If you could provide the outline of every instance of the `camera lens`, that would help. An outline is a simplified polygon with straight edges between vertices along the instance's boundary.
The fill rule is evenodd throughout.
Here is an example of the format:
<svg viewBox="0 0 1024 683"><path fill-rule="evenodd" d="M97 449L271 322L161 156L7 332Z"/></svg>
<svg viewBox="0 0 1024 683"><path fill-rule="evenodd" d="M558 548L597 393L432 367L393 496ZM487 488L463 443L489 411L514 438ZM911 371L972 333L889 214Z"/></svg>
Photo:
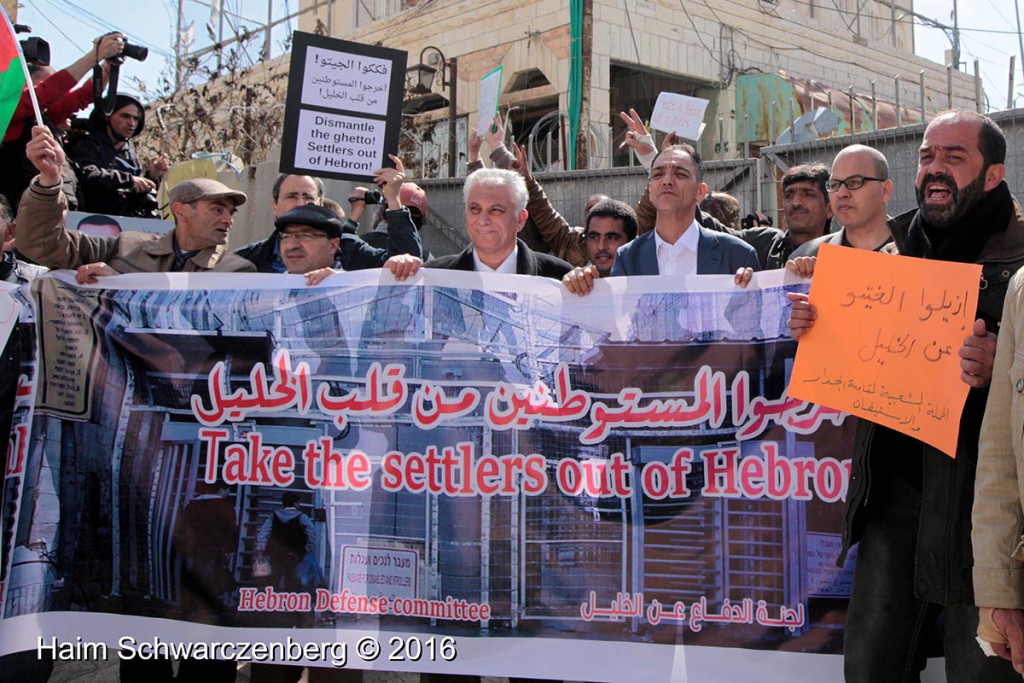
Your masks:
<svg viewBox="0 0 1024 683"><path fill-rule="evenodd" d="M125 42L123 53L124 56L139 61L145 61L148 56L148 48L130 44Z"/></svg>

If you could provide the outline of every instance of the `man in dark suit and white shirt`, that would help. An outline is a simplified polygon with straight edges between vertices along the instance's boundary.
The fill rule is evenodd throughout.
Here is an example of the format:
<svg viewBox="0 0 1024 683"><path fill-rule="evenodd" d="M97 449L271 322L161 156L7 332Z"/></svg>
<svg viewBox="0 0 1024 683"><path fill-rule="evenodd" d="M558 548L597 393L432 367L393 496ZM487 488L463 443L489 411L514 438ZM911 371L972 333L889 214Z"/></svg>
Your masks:
<svg viewBox="0 0 1024 683"><path fill-rule="evenodd" d="M653 162L648 187L651 200L658 212L655 229L620 247L610 275L653 275L736 274L738 284L745 284L753 270L760 270L755 250L737 237L703 228L696 219L697 204L709 191L703 180L703 166L698 153L691 145L673 145L663 150ZM599 275L593 266L574 270L562 280L572 292L582 295L592 290L593 282Z"/></svg>
<svg viewBox="0 0 1024 683"><path fill-rule="evenodd" d="M466 211L466 225L471 244L461 253L437 258L428 262L425 267L469 271L532 275L559 279L571 270L571 264L552 256L532 251L518 236L528 217L526 209L528 194L523 178L514 171L502 169L482 169L468 176L464 188Z"/></svg>
<svg viewBox="0 0 1024 683"><path fill-rule="evenodd" d="M528 217L526 209L528 193L524 180L517 172L505 169L480 169L467 178L464 188L466 227L471 243L462 253L436 258L428 262L424 267L479 272L527 275L560 279L573 268L570 264L558 258L531 250L518 236ZM480 677L454 674L426 674L422 679L428 683L479 683ZM511 683L526 683L532 679L511 677ZM395 276L400 279L416 270L414 266L410 273L407 268Z"/></svg>

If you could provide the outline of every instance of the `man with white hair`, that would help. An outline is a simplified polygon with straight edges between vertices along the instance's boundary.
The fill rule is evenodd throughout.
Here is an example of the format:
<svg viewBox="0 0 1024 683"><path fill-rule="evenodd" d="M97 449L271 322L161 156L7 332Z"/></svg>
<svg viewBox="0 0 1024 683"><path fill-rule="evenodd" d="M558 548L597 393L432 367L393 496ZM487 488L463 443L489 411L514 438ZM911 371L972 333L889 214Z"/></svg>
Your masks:
<svg viewBox="0 0 1024 683"><path fill-rule="evenodd" d="M522 177L514 171L503 169L482 169L468 176L464 188L466 227L471 243L462 253L437 258L427 263L427 267L469 271L532 275L560 279L571 270L571 265L560 259L531 250L517 235L526 223L528 215L526 208L528 193Z"/></svg>
<svg viewBox="0 0 1024 683"><path fill-rule="evenodd" d="M560 279L573 268L570 264L558 258L531 250L518 236L528 217L527 209L528 191L522 176L514 171L503 169L481 169L470 175L464 184L466 227L471 243L462 253L437 258L427 263L425 267L469 271L529 275ZM423 679L429 683L478 683L480 677L450 674L428 674ZM510 681L517 683L530 680L512 677Z"/></svg>

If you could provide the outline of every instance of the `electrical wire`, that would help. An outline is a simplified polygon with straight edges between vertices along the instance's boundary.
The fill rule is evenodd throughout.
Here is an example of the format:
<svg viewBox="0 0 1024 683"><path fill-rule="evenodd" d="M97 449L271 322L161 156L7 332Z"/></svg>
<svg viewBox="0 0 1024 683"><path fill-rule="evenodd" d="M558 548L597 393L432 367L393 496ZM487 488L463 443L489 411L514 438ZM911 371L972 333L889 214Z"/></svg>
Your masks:
<svg viewBox="0 0 1024 683"><path fill-rule="evenodd" d="M698 41L715 63L724 68L725 66L714 54L712 50L704 43L702 36L686 7L685 0L679 0L679 5L685 15L689 21L693 29Z"/></svg>
<svg viewBox="0 0 1024 683"><path fill-rule="evenodd" d="M58 8L63 5L84 17L88 17L96 25L100 27L105 27L109 30L115 30L130 38L132 42L144 46L162 56L169 57L170 53L162 49L157 45L145 40L131 32L125 30L113 23L107 18L96 15L77 4L73 4L70 0L61 0L60 4L54 6Z"/></svg>
<svg viewBox="0 0 1024 683"><path fill-rule="evenodd" d="M62 36L67 40L69 44L79 47L73 39L65 33L57 24L52 21L46 13L42 11L30 0L26 0L27 5L33 9Z"/></svg>
<svg viewBox="0 0 1024 683"><path fill-rule="evenodd" d="M837 13L844 16L849 14L849 12L838 7L835 0L831 0L834 7L831 7L815 4L809 0L787 0L788 3L805 7L818 11ZM985 33L1007 35L1018 35L1018 32L1014 30L1007 30L974 28L958 26L957 31L964 32ZM938 28L934 23L929 23L918 18L912 15L905 15L897 22L928 28ZM871 15L874 18L880 18L885 19L885 17L875 17ZM852 29L848 23L847 28Z"/></svg>
<svg viewBox="0 0 1024 683"><path fill-rule="evenodd" d="M840 20L845 24L848 30L854 32L853 26L853 22L848 22L845 17L849 13L844 10L837 4L836 0L831 0L832 4L839 15ZM826 7L821 9L827 9Z"/></svg>

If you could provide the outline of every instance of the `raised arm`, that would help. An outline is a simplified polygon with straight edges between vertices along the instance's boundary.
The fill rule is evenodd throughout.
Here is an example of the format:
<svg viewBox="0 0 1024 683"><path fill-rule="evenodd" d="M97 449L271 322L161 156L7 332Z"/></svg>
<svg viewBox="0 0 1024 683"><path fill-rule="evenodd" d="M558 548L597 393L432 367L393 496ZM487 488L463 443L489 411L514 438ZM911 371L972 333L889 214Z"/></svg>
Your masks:
<svg viewBox="0 0 1024 683"><path fill-rule="evenodd" d="M107 238L91 237L76 231L69 231L65 223L66 199L62 191L61 168L64 162L64 152L47 127L33 127L33 136L26 148L26 154L39 173L22 197L18 213L18 228L16 234L16 246L26 257L51 269L74 268L84 264L109 261L117 251L118 237Z"/></svg>
<svg viewBox="0 0 1024 683"><path fill-rule="evenodd" d="M582 239L583 231L575 229L557 212L546 196L541 185L531 174L525 151L517 145L513 144L515 159L513 167L524 179L529 195L527 210L540 235L552 254L576 266L581 266L587 264L587 255Z"/></svg>

